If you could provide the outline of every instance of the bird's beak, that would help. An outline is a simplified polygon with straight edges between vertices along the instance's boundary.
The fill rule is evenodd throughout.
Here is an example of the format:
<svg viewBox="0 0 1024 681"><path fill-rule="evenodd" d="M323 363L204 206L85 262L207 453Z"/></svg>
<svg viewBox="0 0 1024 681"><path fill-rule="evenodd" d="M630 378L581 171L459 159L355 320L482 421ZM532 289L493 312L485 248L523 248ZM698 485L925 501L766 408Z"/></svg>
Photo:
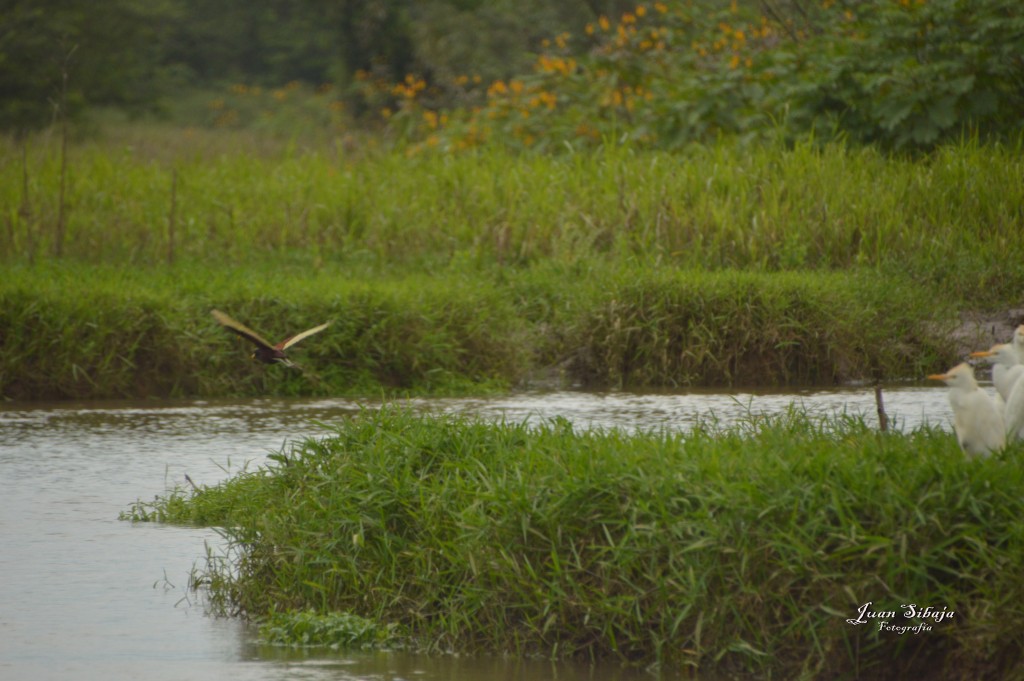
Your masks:
<svg viewBox="0 0 1024 681"><path fill-rule="evenodd" d="M971 352L969 356L973 358L978 358L989 357L994 354L990 351L978 351L974 352Z"/></svg>
<svg viewBox="0 0 1024 681"><path fill-rule="evenodd" d="M926 377L929 380L933 380L944 381L949 378L948 374L933 374Z"/></svg>

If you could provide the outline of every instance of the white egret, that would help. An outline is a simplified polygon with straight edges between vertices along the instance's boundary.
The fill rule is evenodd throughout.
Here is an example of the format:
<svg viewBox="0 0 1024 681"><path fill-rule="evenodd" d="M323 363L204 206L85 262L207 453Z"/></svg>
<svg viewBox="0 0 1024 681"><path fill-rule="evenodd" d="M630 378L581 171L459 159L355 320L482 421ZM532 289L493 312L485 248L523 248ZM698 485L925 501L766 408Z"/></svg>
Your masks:
<svg viewBox="0 0 1024 681"><path fill-rule="evenodd" d="M1007 439L1011 441L1018 439L1024 439L1024 380L1018 380L1014 386L1009 396L1006 400L1004 411L1004 416Z"/></svg>
<svg viewBox="0 0 1024 681"><path fill-rule="evenodd" d="M1011 343L1018 356L1018 361L1022 364L1024 364L1024 324L1020 324L1017 328L1014 333Z"/></svg>
<svg viewBox="0 0 1024 681"><path fill-rule="evenodd" d="M931 380L939 380L945 382L951 388L949 396L954 415L954 429L960 446L966 453L974 455L986 455L1005 446L1006 439L1003 415L989 395L980 388L974 376L973 370L967 363L961 363L944 374L935 374L927 377Z"/></svg>
<svg viewBox="0 0 1024 681"><path fill-rule="evenodd" d="M1024 373L1024 364L1020 364L1020 357L1011 344L996 344L987 351L972 352L970 356L976 358L986 358L992 365L992 379L996 390L1004 403L1008 400L1014 385Z"/></svg>

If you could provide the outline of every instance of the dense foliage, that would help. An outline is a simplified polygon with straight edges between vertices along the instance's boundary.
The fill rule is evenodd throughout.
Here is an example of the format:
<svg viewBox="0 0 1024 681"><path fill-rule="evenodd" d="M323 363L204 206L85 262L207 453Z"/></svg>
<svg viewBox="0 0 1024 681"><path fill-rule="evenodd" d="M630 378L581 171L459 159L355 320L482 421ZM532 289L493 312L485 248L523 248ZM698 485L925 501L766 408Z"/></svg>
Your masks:
<svg viewBox="0 0 1024 681"><path fill-rule="evenodd" d="M101 104L122 106L134 110L153 105L160 91L159 78L162 57L158 25L167 15L164 3L148 3L135 0L111 0L98 3L84 3L71 0L8 0L0 13L0 129L21 132L44 127L58 116L76 116L90 105Z"/></svg>
<svg viewBox="0 0 1024 681"><path fill-rule="evenodd" d="M642 3L615 20L602 16L579 33L557 35L537 58L532 72L507 81L478 84L463 75L454 90L477 96L471 107L447 112L416 91L417 79L393 90L399 94L398 110L410 118L403 130L427 146L456 149L495 139L514 146L553 150L568 145L576 147L626 139L655 148L677 148L727 135L749 139L779 135L828 137L835 134L889 148L923 149L969 132L988 138L1020 132L1024 95L1024 18L1015 0L984 0L968 3L946 0L874 0L856 3L819 3L760 4L756 12L734 3L717 11L691 3Z"/></svg>
<svg viewBox="0 0 1024 681"><path fill-rule="evenodd" d="M305 104L275 128L290 135L310 124L335 130L384 124L398 140L452 151L496 139L513 146L553 149L627 139L658 148L675 148L725 135L837 135L894 148L924 149L968 132L1002 138L1020 132L1024 95L1024 20L1016 0L917 0L710 2L511 2L378 0L221 2L166 0L157 4L120 0L87 9L61 0L15 1L13 11L0 21L0 71L4 84L0 126L11 129L42 127L52 118L52 103L66 73L71 103L157 104L159 92L176 94L170 109L180 119L226 127L261 125L300 97ZM219 88L224 96L212 98L205 116L178 103L204 88Z"/></svg>

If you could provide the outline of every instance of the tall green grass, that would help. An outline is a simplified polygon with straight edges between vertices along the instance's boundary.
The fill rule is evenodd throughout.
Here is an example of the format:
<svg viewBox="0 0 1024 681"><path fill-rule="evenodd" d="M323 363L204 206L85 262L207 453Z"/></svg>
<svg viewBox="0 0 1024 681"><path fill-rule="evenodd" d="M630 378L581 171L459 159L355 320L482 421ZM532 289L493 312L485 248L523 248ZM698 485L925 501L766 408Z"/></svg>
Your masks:
<svg viewBox="0 0 1024 681"><path fill-rule="evenodd" d="M246 267L160 266L148 270L57 263L9 267L0 285L0 396L19 399L249 395L318 395L487 391L529 384L533 377L560 371L564 382L600 387L784 384L828 384L856 378L897 379L920 376L952 362L956 357L939 302L907 278L839 272L775 273L681 270L640 266L611 267L599 262L512 270L446 268L431 274L375 274L328 266L312 271L274 261ZM250 362L248 344L218 326L208 312L220 308L275 341L329 319L331 327L290 351L302 372Z"/></svg>
<svg viewBox="0 0 1024 681"><path fill-rule="evenodd" d="M854 378L892 379L918 376L957 360L946 330L960 309L1017 307L1024 282L1024 176L1019 146L979 145L969 139L912 161L840 144L748 145L728 141L671 154L609 144L595 151L540 155L487 147L460 156L414 155L364 145L305 148L278 141L266 147L253 135L121 126L73 147L64 258L52 258L59 159L54 141L40 135L21 147L8 138L0 141L0 257L6 275L0 283L0 395L17 398L256 394L332 394L386 390L449 391L521 384L541 370L559 369L568 381L599 387L828 383ZM334 318L334 327L296 350L312 369L304 375L236 363L241 344L209 323L209 307L224 309L271 336Z"/></svg>
<svg viewBox="0 0 1024 681"><path fill-rule="evenodd" d="M143 135L129 128L113 131L100 141L80 143L71 150L67 255L74 260L144 264L165 260L168 251L172 177L175 171L175 257L217 264L297 251L311 263L332 262L430 270L446 264L527 265L551 259L563 262L601 258L616 262L634 259L680 267L774 270L890 267L991 302L1017 293L1024 282L1023 171L1020 146L980 145L968 140L913 161L840 144L746 145L727 141L674 154L642 151L611 145L594 152L540 155L485 148L461 156L419 155L336 146L303 149L278 143L261 152L255 139L241 140L239 150L203 131L181 131L177 140L166 131ZM44 257L50 252L55 211L58 156L54 143L41 136L28 141L26 194L20 147L9 139L0 143L0 258L8 262Z"/></svg>
<svg viewBox="0 0 1024 681"><path fill-rule="evenodd" d="M514 423L493 424L451 416L420 417L394 408L361 415L271 457L274 463L209 488L136 503L125 518L221 526L229 544L225 556L212 556L196 576L221 611L258 618L292 609L354 613L404 632L430 651L467 650L624 660L706 673L743 671L776 678L1007 678L1024 673L1024 530L1024 474L1017 449L981 462L966 460L949 433L924 429L907 435L875 433L856 419L820 421L795 412L779 418L760 417L725 431L706 425L687 435L669 433L577 432L558 419L537 428ZM874 610L902 611L902 603L953 610L954 616L917 635L880 631L877 622L856 626L846 623L868 601Z"/></svg>
<svg viewBox="0 0 1024 681"><path fill-rule="evenodd" d="M256 271L178 268L148 273L110 268L12 268L0 289L0 342L5 350L0 361L0 393L11 398L198 396L253 394L378 394L382 390L450 391L473 385L477 390L504 385L522 372L526 357L519 341L524 332L515 313L495 289L482 282L466 287L456 280L436 281L420 277L367 283L340 276L288 277L269 267ZM212 308L221 308L276 341L316 323L333 320L328 332L295 347L290 353L303 372L250 362L251 346L218 326L209 313Z"/></svg>
<svg viewBox="0 0 1024 681"><path fill-rule="evenodd" d="M693 385L837 384L851 378L884 379L919 376L927 368L953 358L943 324L925 321L942 319L943 310L925 289L898 277L880 277L876 273L794 272L767 274L732 270L715 272L660 270L646 273L628 272L617 278L603 278L604 292L576 323L579 338L573 366L577 375L602 386Z"/></svg>

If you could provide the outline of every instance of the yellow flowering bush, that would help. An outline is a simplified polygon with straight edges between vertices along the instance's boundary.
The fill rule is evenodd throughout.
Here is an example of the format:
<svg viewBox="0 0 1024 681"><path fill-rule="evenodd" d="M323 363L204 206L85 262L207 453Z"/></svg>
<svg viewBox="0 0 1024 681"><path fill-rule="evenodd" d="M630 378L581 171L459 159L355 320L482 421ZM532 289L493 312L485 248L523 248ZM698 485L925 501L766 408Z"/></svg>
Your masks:
<svg viewBox="0 0 1024 681"><path fill-rule="evenodd" d="M725 135L746 137L835 133L886 146L922 148L955 134L966 124L987 133L1022 129L1024 66L1024 13L1014 10L1017 0L977 0L969 9L954 0L868 0L854 5L822 0L786 17L773 12L764 15L735 1L715 12L681 2L641 3L617 17L601 16L583 28L580 35L561 34L545 42L531 72L506 82L472 83L469 77L459 78L460 97L430 105L450 109L446 124L432 125L433 118L403 132L415 141L433 135L432 149L459 150L491 139L513 147L552 149L595 145L611 140L661 148L675 148Z"/></svg>

